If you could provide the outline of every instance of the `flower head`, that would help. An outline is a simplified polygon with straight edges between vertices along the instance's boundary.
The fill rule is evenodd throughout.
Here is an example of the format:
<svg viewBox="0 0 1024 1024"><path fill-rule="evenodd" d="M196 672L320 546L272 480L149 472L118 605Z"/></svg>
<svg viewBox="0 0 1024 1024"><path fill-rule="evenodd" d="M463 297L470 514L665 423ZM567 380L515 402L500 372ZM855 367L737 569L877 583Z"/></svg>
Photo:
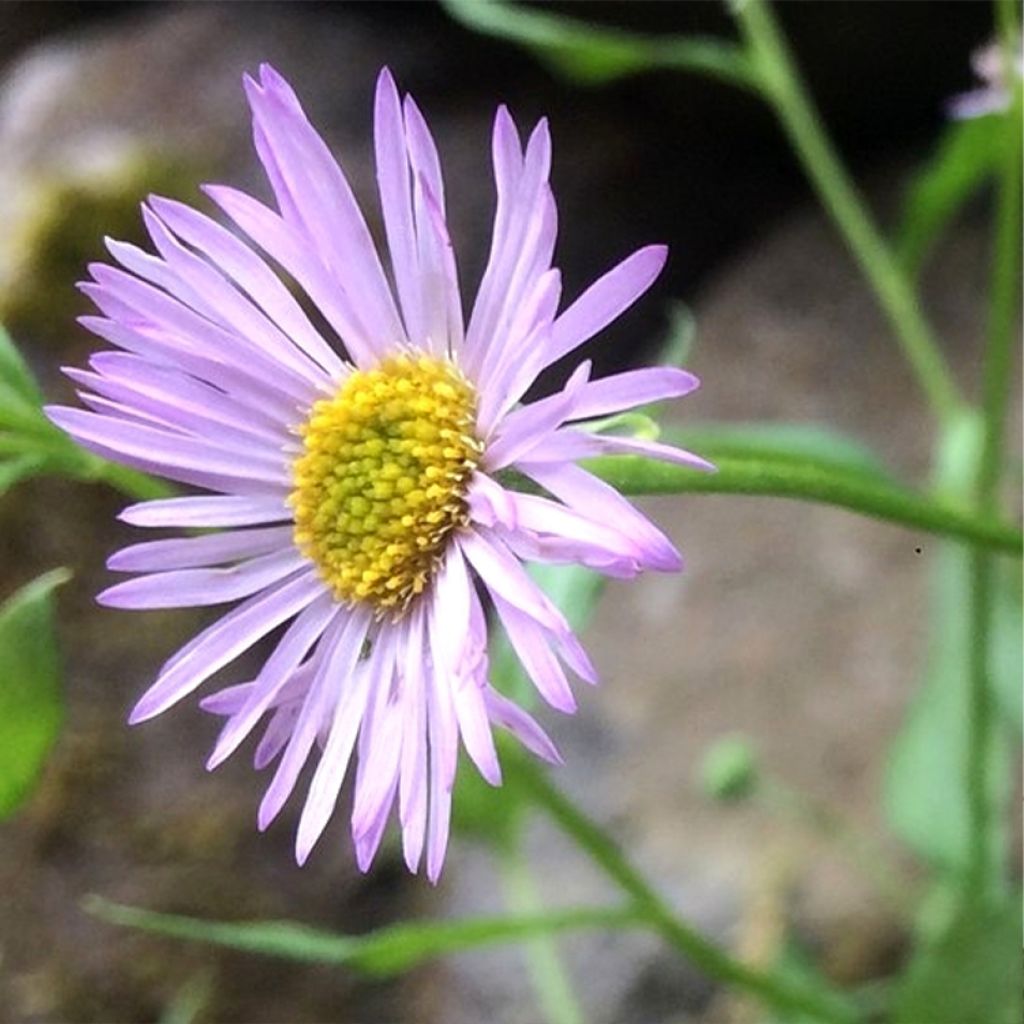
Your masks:
<svg viewBox="0 0 1024 1024"><path fill-rule="evenodd" d="M158 256L109 240L116 267L96 264L83 288L104 315L82 318L86 326L121 350L95 354L87 371L68 369L88 410L53 406L48 415L80 443L114 460L210 492L132 505L121 516L132 526L212 531L134 544L111 556L110 569L137 575L102 592L100 602L129 610L239 603L169 658L132 713L133 723L149 719L183 699L277 627L286 627L255 679L214 692L201 706L225 719L208 767L221 763L262 723L255 765L278 764L258 812L261 829L277 816L315 747L320 753L298 826L297 857L303 863L331 816L350 763L356 762L352 829L359 866L368 868L396 800L407 864L436 881L444 861L459 740L486 780L501 783L491 727L505 727L538 756L556 762L558 753L535 720L489 684L485 598L542 698L564 713L576 708L565 669L592 683L597 675L562 613L526 574L522 561L581 564L615 577L681 567L675 547L641 513L575 461L601 453L632 452L703 467L701 459L667 445L588 431L580 422L693 390L696 378L678 368L642 369L594 381L584 361L558 393L526 405L520 402L538 373L600 331L649 287L665 261L661 245L641 249L602 277L560 314L560 273L551 266L556 233L547 123L538 123L524 148L509 112L499 108L492 137L497 203L490 254L468 321L464 320L439 159L427 125L411 97L401 99L387 70L379 76L375 110L376 170L391 273L388 277L347 180L281 75L264 65L258 81L246 79L256 147L274 192L277 210L223 185L205 189L239 233L183 204L153 197L142 212ZM333 336L329 343L264 258L281 266L315 305ZM524 494L502 483L511 468L536 487Z"/></svg>

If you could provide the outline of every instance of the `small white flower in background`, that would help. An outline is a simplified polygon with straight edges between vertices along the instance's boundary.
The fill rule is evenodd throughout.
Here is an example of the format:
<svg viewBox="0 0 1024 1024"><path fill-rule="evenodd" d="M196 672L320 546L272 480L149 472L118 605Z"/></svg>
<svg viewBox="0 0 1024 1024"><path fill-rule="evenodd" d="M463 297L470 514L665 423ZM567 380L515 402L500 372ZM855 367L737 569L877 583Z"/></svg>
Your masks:
<svg viewBox="0 0 1024 1024"><path fill-rule="evenodd" d="M1012 82L1007 81L1004 59L1001 45L997 42L992 42L972 52L971 65L976 77L983 83L982 87L957 96L950 100L947 109L950 116L956 119L969 119L1004 111L1010 106ZM1012 66L1013 72L1017 77L1024 77L1024 46L1020 46L1015 54Z"/></svg>

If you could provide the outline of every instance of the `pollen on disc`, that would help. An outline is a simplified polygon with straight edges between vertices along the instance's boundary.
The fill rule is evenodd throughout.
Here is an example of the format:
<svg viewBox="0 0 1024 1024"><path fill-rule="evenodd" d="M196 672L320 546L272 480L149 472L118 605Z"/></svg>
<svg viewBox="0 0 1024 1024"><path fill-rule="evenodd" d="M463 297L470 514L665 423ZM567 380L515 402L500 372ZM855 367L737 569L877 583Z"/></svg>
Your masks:
<svg viewBox="0 0 1024 1024"><path fill-rule="evenodd" d="M427 356L402 355L386 359L373 369L351 372L332 398L316 402L300 432L305 444L293 467L294 488L289 499L294 512L296 545L313 561L339 601L369 603L379 615L401 616L415 597L426 589L452 531L467 522L466 490L483 448L474 436L476 393L452 362Z"/></svg>

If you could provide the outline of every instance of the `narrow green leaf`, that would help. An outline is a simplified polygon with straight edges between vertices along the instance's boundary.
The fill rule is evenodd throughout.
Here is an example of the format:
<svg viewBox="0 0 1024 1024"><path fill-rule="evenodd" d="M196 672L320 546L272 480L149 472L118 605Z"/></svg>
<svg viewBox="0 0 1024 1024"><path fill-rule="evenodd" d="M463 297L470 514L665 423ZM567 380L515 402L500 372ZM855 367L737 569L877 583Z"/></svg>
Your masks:
<svg viewBox="0 0 1024 1024"><path fill-rule="evenodd" d="M716 464L717 472L709 473L638 456L611 456L589 459L583 465L626 495L691 493L738 494L783 497L832 505L925 532L960 539L1020 557L1024 548L1024 538L1018 528L998 521L982 518L949 503L922 496L900 485L889 483L880 477L827 460L776 455L731 455L727 446L692 446ZM682 432L666 432L671 443L690 444L690 436Z"/></svg>
<svg viewBox="0 0 1024 1024"><path fill-rule="evenodd" d="M1015 1024L1020 1020L1021 1004L1020 925L1019 895L994 906L974 902L966 903L937 941L926 945L915 955L906 973L896 1000L893 1024Z"/></svg>
<svg viewBox="0 0 1024 1024"><path fill-rule="evenodd" d="M119 905L93 895L82 902L85 910L112 924L132 927L175 938L222 946L254 953L290 959L345 965L375 976L392 976L408 970L426 959L485 946L522 941L533 936L573 930L642 927L642 922L633 911L614 908L573 908L530 915L431 921L403 922L361 935L338 934L287 921L239 923L210 921Z"/></svg>
<svg viewBox="0 0 1024 1024"><path fill-rule="evenodd" d="M42 402L42 396L38 386L28 366L4 329L0 326L0 380L9 386L32 406L39 407Z"/></svg>
<svg viewBox="0 0 1024 1024"><path fill-rule="evenodd" d="M1001 141L1007 125L1007 117L995 115L949 123L934 153L911 183L906 196L901 224L896 235L897 254L906 271L911 274L919 272L929 251L943 230L956 214L994 175L1002 149Z"/></svg>
<svg viewBox="0 0 1024 1024"><path fill-rule="evenodd" d="M0 819L9 816L28 795L56 738L63 716L63 704L54 626L53 591L71 577L67 570L59 569L39 577L19 590L0 607Z"/></svg>
<svg viewBox="0 0 1024 1024"><path fill-rule="evenodd" d="M704 74L749 88L754 86L754 74L744 52L736 44L713 38L699 37L641 35L611 28L605 28L537 9L529 3L514 4L498 0L442 0L443 5L453 18L473 30L527 46L558 72L585 83L601 83L657 68L667 68Z"/></svg>

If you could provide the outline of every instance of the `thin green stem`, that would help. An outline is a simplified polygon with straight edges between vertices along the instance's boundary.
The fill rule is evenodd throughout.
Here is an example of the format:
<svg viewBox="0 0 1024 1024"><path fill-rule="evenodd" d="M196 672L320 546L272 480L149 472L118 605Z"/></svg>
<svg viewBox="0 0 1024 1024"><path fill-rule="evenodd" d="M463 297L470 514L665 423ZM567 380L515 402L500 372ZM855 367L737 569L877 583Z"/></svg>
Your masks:
<svg viewBox="0 0 1024 1024"><path fill-rule="evenodd" d="M816 1020L845 1024L857 1019L856 1013L838 998L833 1001L781 977L752 969L719 948L678 917L626 858L613 839L552 785L544 771L524 758L517 761L515 778L525 789L535 804L543 808L555 822L597 866L633 900L636 909L664 939L710 977L748 992L789 1017L807 1015Z"/></svg>
<svg viewBox="0 0 1024 1024"><path fill-rule="evenodd" d="M1015 328L1018 316L1021 267L1021 88L1019 78L1012 70L1015 50L1019 40L1016 4L1010 0L996 3L996 12L1013 98L1008 114L997 201L988 337L983 374L983 443L975 483L975 503L980 515L992 514L998 507L998 492L1004 456L1005 418L1011 384ZM987 896L992 886L991 873L993 863L991 816L997 810L991 806L988 771L994 721L990 646L995 568L991 556L977 549L971 558L970 617L971 621L969 723L966 778L970 824L968 891L976 899Z"/></svg>
<svg viewBox="0 0 1024 1024"><path fill-rule="evenodd" d="M552 1024L583 1024L584 1016L560 957L557 944L553 936L539 934L523 941L523 948L530 976L545 1018ZM514 914L527 916L541 913L545 908L534 877L521 849L506 847L497 851L498 863L506 904Z"/></svg>
<svg viewBox="0 0 1024 1024"><path fill-rule="evenodd" d="M818 195L869 282L937 418L947 422L961 405L953 378L921 310L913 288L875 224L865 204L839 158L800 79L787 44L765 0L735 0L730 6L747 44L750 58L758 71L763 91L776 113Z"/></svg>
<svg viewBox="0 0 1024 1024"><path fill-rule="evenodd" d="M983 518L948 502L924 497L899 485L807 460L785 462L721 454L706 447L698 450L713 459L719 472L706 473L684 466L633 456L606 456L585 460L584 467L626 495L695 493L756 495L797 499L838 507L921 531L968 541L1019 557L1022 553L1021 529L991 517Z"/></svg>

